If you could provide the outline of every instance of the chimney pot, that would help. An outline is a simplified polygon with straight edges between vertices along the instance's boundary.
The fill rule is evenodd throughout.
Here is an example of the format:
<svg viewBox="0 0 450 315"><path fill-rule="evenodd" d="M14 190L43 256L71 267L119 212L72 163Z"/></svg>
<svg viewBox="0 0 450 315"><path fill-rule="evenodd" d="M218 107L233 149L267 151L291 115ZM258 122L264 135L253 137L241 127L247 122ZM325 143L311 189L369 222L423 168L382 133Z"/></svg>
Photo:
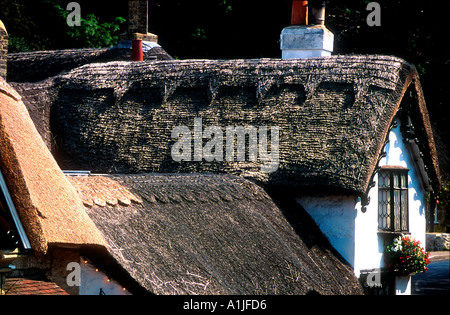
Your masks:
<svg viewBox="0 0 450 315"><path fill-rule="evenodd" d="M319 25L325 25L325 2L321 1L314 1L310 4L311 8L312 24Z"/></svg>
<svg viewBox="0 0 450 315"><path fill-rule="evenodd" d="M293 0L292 5L291 25L308 25L308 1Z"/></svg>
<svg viewBox="0 0 450 315"><path fill-rule="evenodd" d="M132 51L131 60L134 61L143 61L143 45L142 40L138 39L134 39L133 41L132 39Z"/></svg>

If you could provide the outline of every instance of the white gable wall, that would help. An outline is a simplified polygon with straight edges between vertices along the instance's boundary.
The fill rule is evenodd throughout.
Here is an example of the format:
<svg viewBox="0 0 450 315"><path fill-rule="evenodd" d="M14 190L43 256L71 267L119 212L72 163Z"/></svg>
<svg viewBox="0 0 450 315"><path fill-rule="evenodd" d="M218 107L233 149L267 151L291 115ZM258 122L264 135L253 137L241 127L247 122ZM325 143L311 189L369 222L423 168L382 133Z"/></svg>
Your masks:
<svg viewBox="0 0 450 315"><path fill-rule="evenodd" d="M359 277L361 270L367 270L384 267L383 260L384 245L381 238L378 234L378 178L375 174L375 187L369 192L370 202L365 213L361 211L360 199L353 196L322 195L298 197L297 201L312 217L336 249L351 265L354 269L356 276ZM403 142L399 122L398 126L391 131L389 137L390 142L386 146L387 156L380 161L380 166L402 166L409 169L408 177L409 197L409 229L411 236L425 244L425 231L426 227L425 210L425 190L422 184L422 180L415 168L412 155L407 145Z"/></svg>
<svg viewBox="0 0 450 315"><path fill-rule="evenodd" d="M409 169L408 183L409 191L409 230L411 233L412 237L418 240L425 246L426 240L426 220L425 216L426 202L426 192L423 186L423 181L419 173L412 154L409 149L409 145L405 144L402 139L400 128L400 122L398 122L398 126L390 133L389 139L390 141L386 147L387 157L380 161L380 166L387 165L396 165L405 167Z"/></svg>
<svg viewBox="0 0 450 315"><path fill-rule="evenodd" d="M425 245L426 225L425 211L426 203L426 194L422 184L422 180L416 169L412 154L409 149L409 145L404 143L400 129L400 122L398 122L397 127L390 132L389 141L385 149L387 156L380 161L379 166L401 166L409 169L408 176L408 198L409 220L409 231L412 237ZM378 235L378 177L376 174L375 179L375 187L371 190L369 195L371 201L365 214L361 212L361 205L358 203L356 207L358 209L355 226L356 230L355 248L356 252L354 269L357 276L360 270L384 267L382 256L384 250L384 246L381 239Z"/></svg>

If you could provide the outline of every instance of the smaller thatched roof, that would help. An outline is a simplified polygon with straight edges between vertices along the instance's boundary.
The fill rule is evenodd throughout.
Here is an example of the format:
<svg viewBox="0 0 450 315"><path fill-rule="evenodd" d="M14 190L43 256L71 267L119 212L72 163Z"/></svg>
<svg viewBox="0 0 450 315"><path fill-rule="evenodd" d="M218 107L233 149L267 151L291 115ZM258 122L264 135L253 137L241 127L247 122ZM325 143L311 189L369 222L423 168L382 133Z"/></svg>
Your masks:
<svg viewBox="0 0 450 315"><path fill-rule="evenodd" d="M303 294L312 292L322 294L361 294L359 284L350 267L340 261L335 252L312 221L288 222L282 212L259 186L241 178L228 175L173 174L169 175L143 174L102 177L94 176L68 176L69 180L76 188L84 202L86 211L107 240L109 253L127 276L133 279L148 292L158 294ZM114 265L110 263L102 266L107 269ZM130 202L119 202L123 198ZM305 212L301 208L294 211Z"/></svg>
<svg viewBox="0 0 450 315"><path fill-rule="evenodd" d="M103 246L105 242L102 236L84 211L84 207L75 190L67 180L39 135L20 96L0 77L0 166L17 211L33 249L38 253L45 253L50 245Z"/></svg>
<svg viewBox="0 0 450 315"><path fill-rule="evenodd" d="M73 49L46 51L27 52L8 54L8 61L7 65L8 69L8 82L37 82L81 66L86 64L93 63L115 61L131 61L131 50L122 45L112 48L90 49ZM170 60L173 58L159 45L144 51L144 61L165 60Z"/></svg>

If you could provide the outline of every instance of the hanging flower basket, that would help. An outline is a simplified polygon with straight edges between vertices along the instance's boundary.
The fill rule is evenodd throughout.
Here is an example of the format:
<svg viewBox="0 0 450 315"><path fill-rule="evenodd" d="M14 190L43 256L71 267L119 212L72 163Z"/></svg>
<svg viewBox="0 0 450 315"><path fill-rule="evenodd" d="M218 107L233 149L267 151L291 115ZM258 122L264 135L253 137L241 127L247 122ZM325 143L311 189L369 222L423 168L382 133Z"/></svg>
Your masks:
<svg viewBox="0 0 450 315"><path fill-rule="evenodd" d="M429 253L425 251L420 242L415 240L408 236L400 236L395 238L392 244L387 246L385 252L385 258L388 267L400 275L412 275L418 273L426 272L428 269L428 265L430 262L429 257Z"/></svg>

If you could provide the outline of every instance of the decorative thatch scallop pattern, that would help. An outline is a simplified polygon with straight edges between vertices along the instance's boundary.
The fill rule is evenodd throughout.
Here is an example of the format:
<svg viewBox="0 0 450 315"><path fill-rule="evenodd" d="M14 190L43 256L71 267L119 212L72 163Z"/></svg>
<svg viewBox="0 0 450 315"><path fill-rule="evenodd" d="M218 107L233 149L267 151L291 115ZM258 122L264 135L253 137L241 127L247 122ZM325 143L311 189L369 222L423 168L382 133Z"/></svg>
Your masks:
<svg viewBox="0 0 450 315"><path fill-rule="evenodd" d="M107 205L114 206L118 205L127 206L131 205L132 202L137 203L142 203L141 199L130 192L125 188L107 177L99 176L94 176L90 177L86 176L68 176L70 183L74 186L82 200L84 205L90 207L95 206L93 205L104 207Z"/></svg>

